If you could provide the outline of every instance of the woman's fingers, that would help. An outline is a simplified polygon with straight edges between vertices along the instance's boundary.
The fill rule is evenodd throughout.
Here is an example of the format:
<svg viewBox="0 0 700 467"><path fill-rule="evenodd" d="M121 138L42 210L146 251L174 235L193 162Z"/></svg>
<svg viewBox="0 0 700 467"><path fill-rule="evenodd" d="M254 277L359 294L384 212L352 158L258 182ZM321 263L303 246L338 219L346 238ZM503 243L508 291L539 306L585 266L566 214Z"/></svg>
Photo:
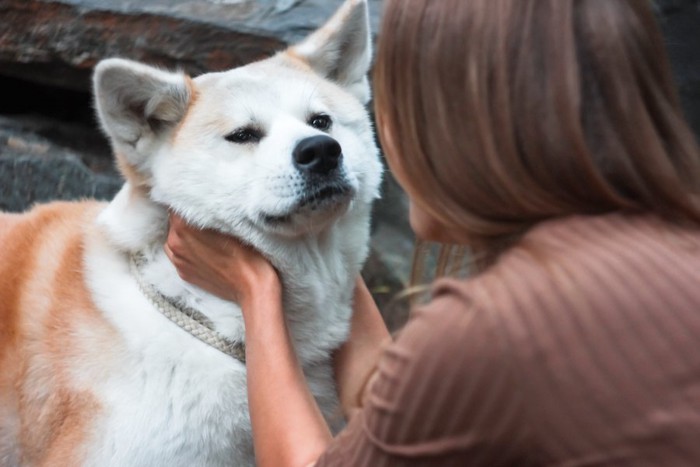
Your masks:
<svg viewBox="0 0 700 467"><path fill-rule="evenodd" d="M247 301L254 292L256 285L264 281L279 281L273 267L259 252L230 236L210 230L201 230L190 226L179 216L171 213L169 230L164 248L165 253L176 268L181 278L222 298L234 301Z"/></svg>

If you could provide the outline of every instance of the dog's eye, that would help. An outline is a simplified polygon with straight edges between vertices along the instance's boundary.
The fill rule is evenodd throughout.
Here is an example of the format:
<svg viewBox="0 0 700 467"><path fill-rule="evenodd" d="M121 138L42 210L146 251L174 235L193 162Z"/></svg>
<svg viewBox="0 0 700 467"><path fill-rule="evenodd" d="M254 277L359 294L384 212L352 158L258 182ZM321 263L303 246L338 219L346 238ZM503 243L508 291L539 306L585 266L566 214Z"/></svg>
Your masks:
<svg viewBox="0 0 700 467"><path fill-rule="evenodd" d="M333 122L330 116L323 114L317 114L312 116L311 116L308 122L311 126L319 130L324 131L328 131L331 127Z"/></svg>
<svg viewBox="0 0 700 467"><path fill-rule="evenodd" d="M242 128L236 130L225 137L226 140L233 143L240 144L257 143L262 139L263 135L261 131L257 129L253 128Z"/></svg>

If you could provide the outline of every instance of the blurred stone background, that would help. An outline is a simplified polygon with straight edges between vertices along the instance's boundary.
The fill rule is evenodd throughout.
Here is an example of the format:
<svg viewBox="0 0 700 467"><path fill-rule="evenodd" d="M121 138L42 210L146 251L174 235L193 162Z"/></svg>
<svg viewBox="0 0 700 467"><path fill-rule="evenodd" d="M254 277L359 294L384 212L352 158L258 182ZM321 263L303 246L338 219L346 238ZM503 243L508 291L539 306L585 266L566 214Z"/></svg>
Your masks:
<svg viewBox="0 0 700 467"><path fill-rule="evenodd" d="M330 17L343 0L0 0L0 210L21 211L40 201L92 197L110 199L122 183L113 165L108 144L96 126L90 93L91 68L102 58L119 56L171 68L181 68L193 75L235 67L270 55L301 39ZM391 328L395 329L406 320L407 306L392 302L392 297L405 286L409 273L413 239L407 222L405 197L387 173L383 197L375 208L371 256L365 269L365 276ZM657 0L656 5L688 119L700 136L700 0ZM374 32L378 29L382 0L369 0Z"/></svg>

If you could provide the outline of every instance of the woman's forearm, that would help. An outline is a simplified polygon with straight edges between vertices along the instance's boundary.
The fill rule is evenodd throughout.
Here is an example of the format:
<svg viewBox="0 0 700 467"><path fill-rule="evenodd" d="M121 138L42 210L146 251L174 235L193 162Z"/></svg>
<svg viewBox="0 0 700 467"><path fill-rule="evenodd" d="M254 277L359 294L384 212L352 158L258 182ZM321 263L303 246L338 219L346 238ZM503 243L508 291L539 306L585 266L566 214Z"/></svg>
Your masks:
<svg viewBox="0 0 700 467"><path fill-rule="evenodd" d="M313 463L333 440L329 429L307 385L284 321L280 288L258 294L245 306L246 350L249 404L253 430L257 465L280 467L287 466L302 467Z"/></svg>
<svg viewBox="0 0 700 467"><path fill-rule="evenodd" d="M390 335L382 317L366 285L362 279L358 278L355 291L350 335L346 343L335 354L335 373L341 404L346 418L351 418L355 410L360 408L362 392L374 370L384 344L390 341Z"/></svg>

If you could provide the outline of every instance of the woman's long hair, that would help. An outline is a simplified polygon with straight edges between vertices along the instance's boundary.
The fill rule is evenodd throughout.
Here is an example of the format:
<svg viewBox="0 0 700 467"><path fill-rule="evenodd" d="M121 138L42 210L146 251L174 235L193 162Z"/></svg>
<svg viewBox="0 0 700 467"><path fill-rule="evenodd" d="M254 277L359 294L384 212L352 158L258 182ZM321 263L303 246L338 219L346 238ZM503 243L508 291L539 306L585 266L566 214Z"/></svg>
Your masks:
<svg viewBox="0 0 700 467"><path fill-rule="evenodd" d="M615 211L652 212L675 223L700 225L700 151L682 112L660 31L648 0L387 0L380 37L374 79L379 132L383 142L389 134L392 150L387 160L413 199L439 223L461 233L482 265L488 265L532 225L545 220L575 214L601 214Z"/></svg>

